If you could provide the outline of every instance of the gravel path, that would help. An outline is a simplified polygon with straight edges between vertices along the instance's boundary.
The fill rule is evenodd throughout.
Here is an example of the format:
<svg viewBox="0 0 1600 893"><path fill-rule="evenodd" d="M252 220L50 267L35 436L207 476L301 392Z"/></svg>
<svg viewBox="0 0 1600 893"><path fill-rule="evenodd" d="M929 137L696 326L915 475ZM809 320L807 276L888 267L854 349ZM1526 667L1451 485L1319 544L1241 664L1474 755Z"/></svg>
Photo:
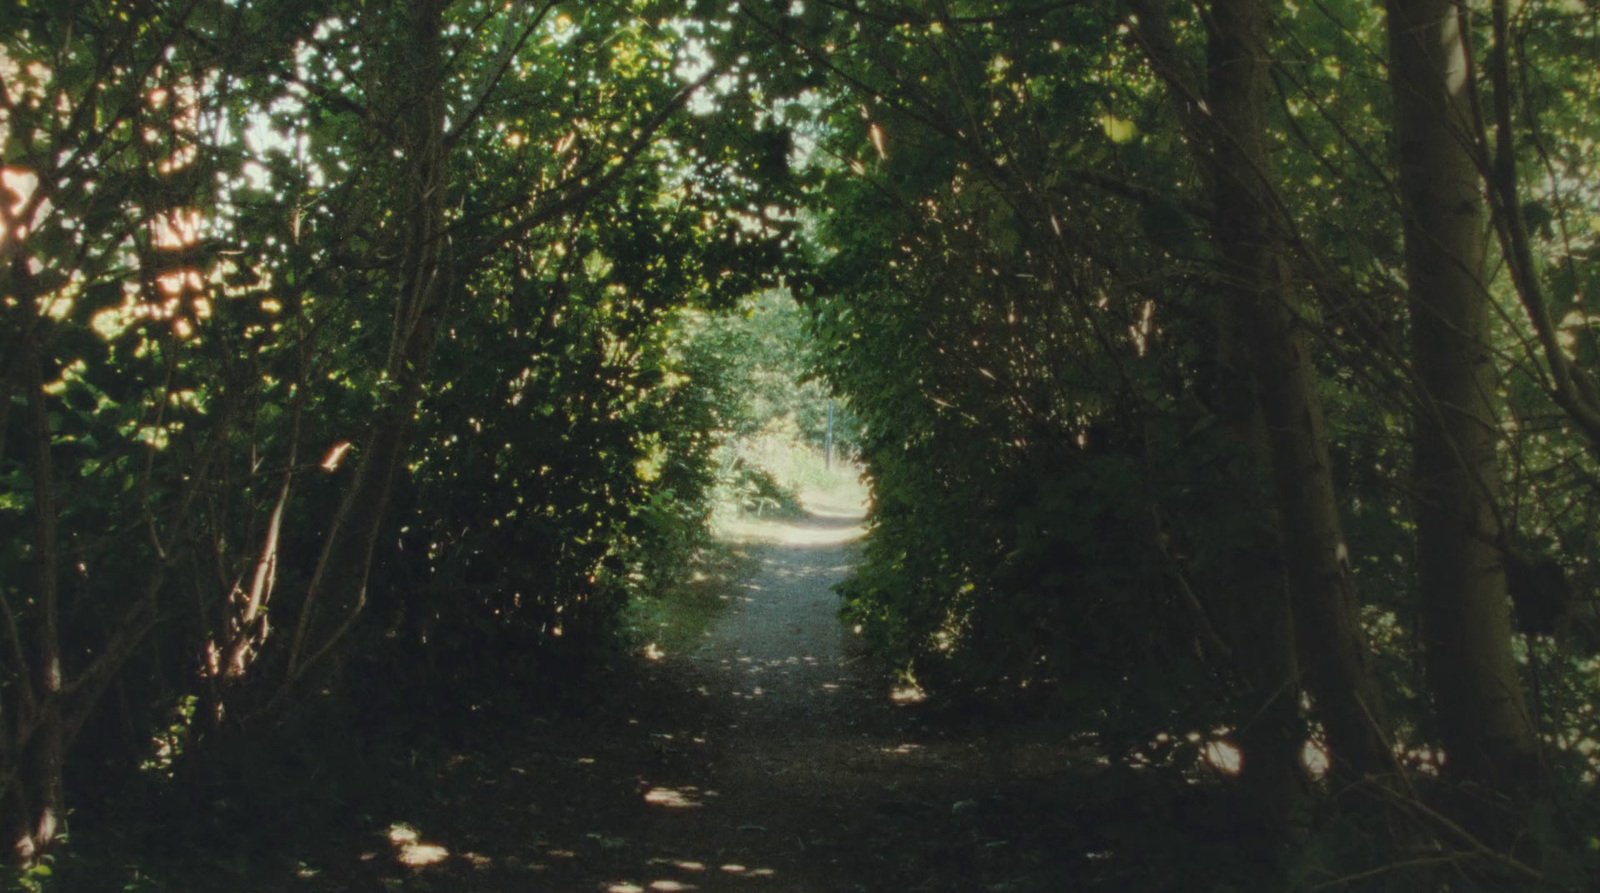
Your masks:
<svg viewBox="0 0 1600 893"><path fill-rule="evenodd" d="M860 529L857 518L813 516L776 528L782 539L760 547L761 572L745 586L738 604L711 629L711 637L689 660L692 671L710 678L713 694L734 699L737 715L758 726L802 727L833 714L841 691L859 692L862 682L845 653L844 630L837 619L838 599L830 588L849 574Z"/></svg>
<svg viewBox="0 0 1600 893"><path fill-rule="evenodd" d="M860 519L847 508L816 506L805 520L761 526L770 539L759 547L760 570L698 648L623 672L605 701L583 717L532 721L528 727L467 749L439 778L429 806L397 817L384 834L325 863L296 890L571 891L575 893L862 893L929 891L1012 893L1062 889L1089 857L1080 841L1071 783L1080 757L1046 737L996 739L981 725L927 722L913 703L851 653L831 586L846 576L855 557Z"/></svg>
<svg viewBox="0 0 1600 893"><path fill-rule="evenodd" d="M678 713L696 718L706 732L689 738L705 748L677 748L678 736L667 743L662 771L644 798L655 807L643 829L660 869L601 886L610 893L683 890L836 893L847 891L1017 891L1052 888L1030 867L1044 859L1051 826L1017 798L1034 795L1029 776L1056 777L1064 763L1057 758L1029 769L1026 749L923 724L914 711L915 696L873 673L851 647L831 586L847 576L856 556L859 516L836 507L830 512L814 506L811 517L779 526L761 552L761 571L698 651L664 666L658 684L694 692L699 706Z"/></svg>

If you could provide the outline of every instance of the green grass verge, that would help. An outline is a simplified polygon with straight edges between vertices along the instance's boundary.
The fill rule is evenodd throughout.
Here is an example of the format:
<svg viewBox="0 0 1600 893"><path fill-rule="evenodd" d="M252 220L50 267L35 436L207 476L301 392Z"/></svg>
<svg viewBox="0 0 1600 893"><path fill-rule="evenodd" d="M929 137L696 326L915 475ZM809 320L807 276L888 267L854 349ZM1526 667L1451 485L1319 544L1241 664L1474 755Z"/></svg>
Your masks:
<svg viewBox="0 0 1600 893"><path fill-rule="evenodd" d="M714 537L697 550L683 579L656 596L641 596L632 600L623 617L624 646L634 653L644 653L653 659L666 655L677 656L692 650L709 634L710 626L729 606L740 585L752 577L759 565L759 559L752 553L752 543Z"/></svg>

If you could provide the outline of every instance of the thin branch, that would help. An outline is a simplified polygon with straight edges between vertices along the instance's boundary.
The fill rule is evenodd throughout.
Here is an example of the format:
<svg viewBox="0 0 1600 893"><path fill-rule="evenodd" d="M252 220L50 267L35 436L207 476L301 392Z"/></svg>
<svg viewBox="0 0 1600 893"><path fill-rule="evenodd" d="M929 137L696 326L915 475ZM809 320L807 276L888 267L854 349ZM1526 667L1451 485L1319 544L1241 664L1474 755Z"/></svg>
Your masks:
<svg viewBox="0 0 1600 893"><path fill-rule="evenodd" d="M31 472L34 478L35 552L37 596L42 623L36 644L42 690L39 694L46 705L62 690L63 675L59 621L59 588L57 537L58 516L54 490L54 473L52 465L52 434L42 369L45 359L39 343L30 344L23 359L29 417L34 453ZM25 283L20 297L31 303L34 297Z"/></svg>
<svg viewBox="0 0 1600 893"><path fill-rule="evenodd" d="M1307 893L1334 889L1389 874L1413 869L1457 863L1463 859L1476 857L1475 853L1450 853L1445 855L1419 857L1391 863L1317 884L1307 888Z"/></svg>
<svg viewBox="0 0 1600 893"><path fill-rule="evenodd" d="M1541 872L1511 855L1497 850L1454 821L1415 797L1402 796L1386 788L1378 788L1379 794L1386 794L1391 802L1402 809L1414 812L1455 837L1470 849L1472 854L1508 869L1530 881L1554 888L1559 887Z"/></svg>
<svg viewBox="0 0 1600 893"><path fill-rule="evenodd" d="M901 6L892 7L892 12L884 12L845 4L836 0L821 0L822 4L840 12L860 18L894 26L903 25L927 26L933 24L949 25L972 24L996 24L1009 21L1035 21L1047 13L1083 5L1086 0L1063 0L986 15L952 15L947 12L935 15Z"/></svg>
<svg viewBox="0 0 1600 893"><path fill-rule="evenodd" d="M1494 89L1495 145L1493 159L1483 159L1496 232L1508 263L1515 288L1541 343L1554 383L1552 398L1584 432L1596 449L1600 451L1600 395L1581 367L1574 363L1561 346L1556 328L1540 284L1527 229L1521 214L1512 121L1512 105L1509 69L1509 34L1507 0L1493 0L1492 9L1494 39L1490 57L1490 74ZM1481 118L1477 123L1487 155L1487 138Z"/></svg>
<svg viewBox="0 0 1600 893"><path fill-rule="evenodd" d="M456 262L469 267L507 244L519 239L540 226L567 213L580 208L613 185L630 169L641 154L653 144L656 134L684 108L696 92L722 72L714 68L675 95L657 115L645 124L636 138L606 170L606 162L597 162L552 190L553 195L527 212L524 216L460 254ZM446 228L443 236L448 237L460 224Z"/></svg>
<svg viewBox="0 0 1600 893"><path fill-rule="evenodd" d="M478 91L476 99L460 121L445 135L445 144L447 148L454 145L479 116L518 54L555 4L556 0L549 0L533 17L516 40L507 45L499 64Z"/></svg>
<svg viewBox="0 0 1600 893"><path fill-rule="evenodd" d="M23 703L30 713L37 711L31 672L19 624L14 611L4 592L4 588L0 586L0 612L6 621L8 638L13 650L13 658L16 663Z"/></svg>

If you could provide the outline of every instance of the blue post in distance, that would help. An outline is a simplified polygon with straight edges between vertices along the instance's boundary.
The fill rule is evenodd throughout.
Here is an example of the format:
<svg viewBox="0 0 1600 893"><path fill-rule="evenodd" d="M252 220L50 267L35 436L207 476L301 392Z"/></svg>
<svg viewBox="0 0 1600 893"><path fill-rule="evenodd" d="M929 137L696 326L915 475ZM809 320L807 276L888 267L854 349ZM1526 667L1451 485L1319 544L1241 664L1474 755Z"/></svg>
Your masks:
<svg viewBox="0 0 1600 893"><path fill-rule="evenodd" d="M834 422L834 401L831 397L828 402L828 410L826 436L825 469L831 470L833 452Z"/></svg>

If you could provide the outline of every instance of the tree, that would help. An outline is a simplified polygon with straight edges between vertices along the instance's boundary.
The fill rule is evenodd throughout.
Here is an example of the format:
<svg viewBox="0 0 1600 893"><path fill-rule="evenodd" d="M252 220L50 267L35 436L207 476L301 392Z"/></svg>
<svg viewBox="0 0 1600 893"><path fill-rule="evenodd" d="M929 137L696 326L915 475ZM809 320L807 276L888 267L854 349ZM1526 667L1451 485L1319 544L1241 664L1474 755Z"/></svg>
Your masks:
<svg viewBox="0 0 1600 893"><path fill-rule="evenodd" d="M771 280L780 224L753 227L744 213L758 180L739 176L747 101L738 89L702 90L731 67L712 59L694 79L679 77L681 35L714 26L681 17L688 5L599 9L544 2L312 6L264 1L238 4L156 4L134 17L114 3L7 7L3 59L6 172L0 431L4 679L0 683L0 786L24 863L40 858L58 835L68 795L99 787L90 772L176 771L175 763L254 750L259 767L280 756L260 730L374 681L353 669L384 663L386 642L416 643L433 662L442 645L429 635L440 614L466 617L483 605L429 601L507 529L542 536L550 563L485 593L489 630L525 634L520 653L553 650L564 629L549 618L595 617L596 636L568 636L582 650L600 645L607 609L626 593L628 556L648 546L651 513L696 501L710 460L693 415L675 410L661 322L683 303L725 304ZM451 483L479 472L483 432L548 431L557 412L567 436L509 437L495 448L493 500L449 503ZM721 177L725 190L687 187ZM693 96L707 104L686 124ZM69 757L78 740L93 758Z"/></svg>
<svg viewBox="0 0 1600 893"><path fill-rule="evenodd" d="M1451 773L1503 793L1528 792L1536 784L1539 748L1511 650L1510 605L1500 544L1507 534L1497 506L1499 483L1494 362L1489 341L1491 298L1486 275L1483 205L1471 149L1469 91L1471 39L1461 11L1453 4L1431 0L1393 0L1389 5L1391 72L1410 295L1413 368L1425 398L1413 425L1418 558L1424 651Z"/></svg>
<svg viewBox="0 0 1600 893"><path fill-rule="evenodd" d="M196 218L215 198L207 179L230 172L228 160L206 150L202 130L214 109L204 83L215 66L235 61L215 50L257 23L247 13L193 5L153 8L146 17L129 17L106 3L8 9L0 76L6 130L0 137L6 161L0 247L0 348L0 460L6 466L6 550L0 593L8 647L0 699L0 792L17 858L30 863L52 846L64 828L66 759L104 694L146 642L160 617L161 595L181 562L183 531L193 525L222 441L204 436L170 452L184 473L170 476L156 457L208 397L218 397L226 419L227 397L187 390L173 358L214 307L195 270L217 246L204 242ZM299 23L291 14L260 32L259 50L270 55ZM128 332L121 353L98 333Z"/></svg>
<svg viewBox="0 0 1600 893"><path fill-rule="evenodd" d="M1243 407L1231 421L1234 436L1272 476L1284 574L1239 587L1243 603L1231 609L1240 616L1261 618L1243 626L1234 643L1241 654L1254 655L1253 686L1269 695L1258 719L1243 731L1244 781L1258 805L1260 833L1269 836L1287 829L1299 782L1298 692L1303 671L1335 761L1355 777L1390 775L1396 770L1382 693L1371 668L1348 564L1348 547L1335 491L1317 370L1304 328L1302 303L1290 253L1289 220L1270 157L1267 131L1274 3L1218 1L1205 16L1208 50L1207 77L1202 88L1181 56L1164 9L1157 4L1137 3L1140 38L1157 72L1169 83L1190 141L1210 182L1217 287L1224 296L1217 311L1218 378L1236 391L1221 404ZM1258 552L1251 563L1258 568L1279 567L1278 557ZM1274 595L1286 584L1288 602ZM1275 643L1266 650L1249 643Z"/></svg>

